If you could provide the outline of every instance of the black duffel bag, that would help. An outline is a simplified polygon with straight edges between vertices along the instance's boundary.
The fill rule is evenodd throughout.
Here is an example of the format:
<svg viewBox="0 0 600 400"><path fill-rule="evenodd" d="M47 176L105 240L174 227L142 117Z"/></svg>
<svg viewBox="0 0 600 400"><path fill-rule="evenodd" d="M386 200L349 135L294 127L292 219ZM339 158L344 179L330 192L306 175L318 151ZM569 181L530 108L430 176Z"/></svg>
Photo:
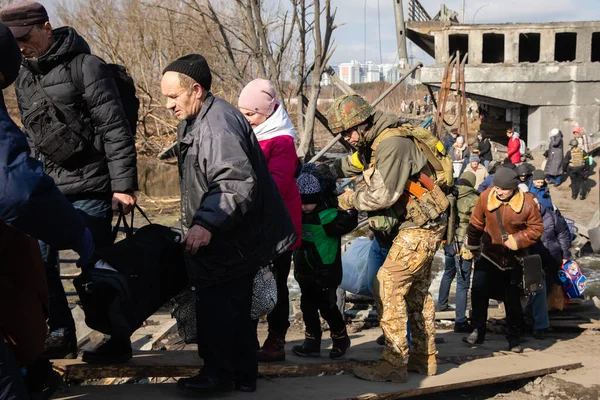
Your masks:
<svg viewBox="0 0 600 400"><path fill-rule="evenodd" d="M125 224L126 238L110 246L97 250L94 264L84 268L82 272L73 282L81 301L85 316L85 322L91 328L114 337L127 338L142 325L144 321L187 286L188 280L183 255L182 236L181 232L168 227L152 223L138 229L134 234L132 227L125 222L125 217L121 214L115 228L115 236L121 220ZM96 267L102 265L102 261L106 264L101 268ZM137 209L144 215L142 209Z"/></svg>

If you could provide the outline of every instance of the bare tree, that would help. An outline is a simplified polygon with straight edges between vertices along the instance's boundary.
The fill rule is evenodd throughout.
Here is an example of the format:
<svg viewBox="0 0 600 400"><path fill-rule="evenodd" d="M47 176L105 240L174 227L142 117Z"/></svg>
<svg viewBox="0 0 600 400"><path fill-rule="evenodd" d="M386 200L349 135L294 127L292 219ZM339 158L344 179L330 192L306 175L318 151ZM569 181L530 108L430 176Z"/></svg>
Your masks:
<svg viewBox="0 0 600 400"><path fill-rule="evenodd" d="M335 49L332 33L337 27L334 23L336 10L331 11L331 0L325 0L324 8L321 9L321 0L313 0L312 5L314 18L312 23L314 24L313 34L314 50L314 60L312 68L312 80L310 88L309 101L304 114L304 124L303 129L300 133L300 140L297 152L300 157L306 160L314 153L313 138L315 127L315 118L317 107L317 103L321 88L320 84L321 78ZM306 9L306 0L298 0L298 6L301 11ZM321 18L324 17L325 26L323 28ZM300 32L301 36L307 32Z"/></svg>

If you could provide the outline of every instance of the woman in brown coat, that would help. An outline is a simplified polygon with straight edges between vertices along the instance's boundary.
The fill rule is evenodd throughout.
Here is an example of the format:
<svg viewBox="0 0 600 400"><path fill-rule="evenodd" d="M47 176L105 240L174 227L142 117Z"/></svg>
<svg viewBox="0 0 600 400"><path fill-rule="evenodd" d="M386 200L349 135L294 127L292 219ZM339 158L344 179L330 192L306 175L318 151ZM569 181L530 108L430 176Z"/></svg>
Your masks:
<svg viewBox="0 0 600 400"><path fill-rule="evenodd" d="M482 193L469 221L466 248L482 255L476 261L471 295L472 301L472 324L475 329L464 341L472 345L484 343L488 304L490 297L504 301L506 310L509 351L521 352L520 339L522 312L520 301L522 268L515 257L527 255L527 249L541 237L544 231L543 222L539 210L532 197L518 190L519 179L515 171L507 168L499 168L494 176L493 186Z"/></svg>

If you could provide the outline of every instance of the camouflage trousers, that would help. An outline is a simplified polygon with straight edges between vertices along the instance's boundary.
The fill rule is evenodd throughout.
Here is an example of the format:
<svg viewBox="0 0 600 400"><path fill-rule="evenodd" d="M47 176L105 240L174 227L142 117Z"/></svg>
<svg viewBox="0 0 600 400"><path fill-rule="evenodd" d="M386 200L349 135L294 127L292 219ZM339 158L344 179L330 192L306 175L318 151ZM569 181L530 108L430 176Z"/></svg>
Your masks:
<svg viewBox="0 0 600 400"><path fill-rule="evenodd" d="M445 226L432 229L426 229L418 228L401 230L395 239L392 247L383 265L379 270L375 282L375 292L380 323L386 339L386 343L383 353L382 358L393 365L402 367L408 364L409 351L407 339L407 318L410 318L412 342L411 354L429 356L436 354L435 339L435 309L433 300L429 290L431 282L431 267L434 255L440 245Z"/></svg>

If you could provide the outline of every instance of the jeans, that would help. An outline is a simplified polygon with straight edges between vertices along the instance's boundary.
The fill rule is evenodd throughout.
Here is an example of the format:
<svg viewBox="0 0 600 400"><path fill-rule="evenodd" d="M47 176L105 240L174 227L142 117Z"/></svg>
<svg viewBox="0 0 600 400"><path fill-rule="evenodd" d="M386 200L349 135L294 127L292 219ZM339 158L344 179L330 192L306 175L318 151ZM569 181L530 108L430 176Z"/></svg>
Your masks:
<svg viewBox="0 0 600 400"><path fill-rule="evenodd" d="M489 166L491 163L491 161L489 160L485 160L484 159L483 164L486 169L487 171L489 167Z"/></svg>
<svg viewBox="0 0 600 400"><path fill-rule="evenodd" d="M560 185L561 183L561 181L562 175L558 175L554 176L548 175L548 180L556 185Z"/></svg>
<svg viewBox="0 0 600 400"><path fill-rule="evenodd" d="M60 275L58 267L58 251L49 247L48 245L40 241L40 250L44 261L49 294L49 327L51 332L64 327L66 330L75 331L75 324L71 314L64 288L60 279ZM93 238L95 247L100 248L110 245L113 241L111 228L112 216L112 211L111 198L106 199L89 199L73 201L72 204L80 214L91 233Z"/></svg>
<svg viewBox="0 0 600 400"><path fill-rule="evenodd" d="M465 260L461 258L461 270L457 277L456 300L456 318L455 322L458 324L463 324L467 322L466 313L468 292L470 287L470 280L472 260ZM441 282L439 291L438 304L439 308L443 309L447 307L450 289L451 284L457 273L456 262L456 252L454 244L445 244L444 248L445 252L445 270ZM459 243L459 249L463 244Z"/></svg>
<svg viewBox="0 0 600 400"><path fill-rule="evenodd" d="M5 400L26 400L30 398L22 376L16 364L13 351L11 347L4 339L4 335L0 331L0 399Z"/></svg>
<svg viewBox="0 0 600 400"><path fill-rule="evenodd" d="M274 272L276 280L277 290L277 303L272 312L268 314L267 318L269 330L279 334L285 336L290 325L289 320L289 292L287 284L288 277L290 270L292 256L292 252L287 252L280 256L274 263Z"/></svg>
<svg viewBox="0 0 600 400"><path fill-rule="evenodd" d="M371 246L369 250L367 266L368 275L369 283L369 290L370 294L374 297L374 291L373 286L375 278L379 269L383 264L390 250L389 248L381 248L376 238L371 242Z"/></svg>
<svg viewBox="0 0 600 400"><path fill-rule="evenodd" d="M532 314L534 322L534 329L538 330L547 329L549 326L549 319L547 303L547 288L545 280L543 283L543 289L538 291L534 294L529 296L526 305L526 309L531 309Z"/></svg>
<svg viewBox="0 0 600 400"><path fill-rule="evenodd" d="M255 382L258 374L258 363L256 355L258 344L256 333L257 324L251 317L251 310L254 274L249 276L216 284L197 290L196 315L198 338L198 353L204 362L201 374L227 381Z"/></svg>
<svg viewBox="0 0 600 400"><path fill-rule="evenodd" d="M377 240L378 239L373 239L369 251L368 260L368 264L367 268L369 276L369 290L373 297L374 295L374 287L373 287L375 279L380 268L384 263L390 250L389 248L381 248ZM409 319L407 322L407 337L409 348L412 344L411 337L410 323Z"/></svg>

